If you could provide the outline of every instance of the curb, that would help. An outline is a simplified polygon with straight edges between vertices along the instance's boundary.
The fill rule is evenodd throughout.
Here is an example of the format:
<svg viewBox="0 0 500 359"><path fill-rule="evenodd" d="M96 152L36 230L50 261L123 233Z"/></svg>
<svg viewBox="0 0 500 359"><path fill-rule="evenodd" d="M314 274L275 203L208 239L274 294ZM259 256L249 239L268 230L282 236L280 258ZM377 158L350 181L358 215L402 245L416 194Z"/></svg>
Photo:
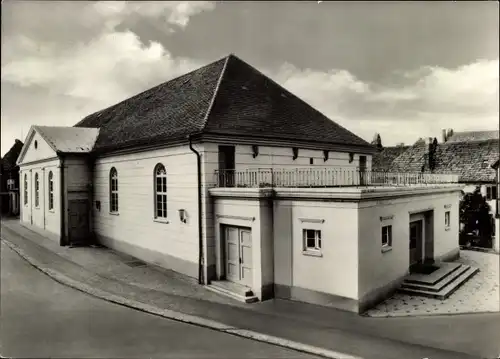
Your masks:
<svg viewBox="0 0 500 359"><path fill-rule="evenodd" d="M31 265L59 283L101 299L123 306L176 321L198 326L236 336L261 342L309 354L331 359L363 359L363 358L318 347L313 346L290 340L236 327L231 326L215 321L166 309L163 309L119 296L107 292L90 286L81 282L74 280L59 272L46 267L36 259L28 255L20 248L2 237L2 241L11 249Z"/></svg>

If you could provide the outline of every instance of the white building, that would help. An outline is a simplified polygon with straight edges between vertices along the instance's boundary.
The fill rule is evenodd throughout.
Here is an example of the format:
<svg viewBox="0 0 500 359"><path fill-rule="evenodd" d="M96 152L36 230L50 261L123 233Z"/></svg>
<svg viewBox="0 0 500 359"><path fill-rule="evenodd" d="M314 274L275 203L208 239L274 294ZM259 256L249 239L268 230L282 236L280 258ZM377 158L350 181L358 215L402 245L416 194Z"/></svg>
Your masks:
<svg viewBox="0 0 500 359"><path fill-rule="evenodd" d="M266 299L274 296L330 305L358 312L381 300L398 288L414 264L453 259L459 255L458 236L458 204L461 187L456 184L457 176L410 174L378 174L371 171L372 146L311 107L235 56L229 56L87 117L71 128L32 126L19 159L21 186L21 223L65 245L98 242L146 261L195 277L215 290L230 292L243 300Z"/></svg>

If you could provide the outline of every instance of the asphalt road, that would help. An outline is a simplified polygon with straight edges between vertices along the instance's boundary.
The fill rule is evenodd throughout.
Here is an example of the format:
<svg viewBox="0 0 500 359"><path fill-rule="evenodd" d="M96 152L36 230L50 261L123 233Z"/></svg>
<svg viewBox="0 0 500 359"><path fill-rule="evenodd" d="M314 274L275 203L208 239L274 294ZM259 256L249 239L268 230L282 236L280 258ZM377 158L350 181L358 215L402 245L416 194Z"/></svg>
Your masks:
<svg viewBox="0 0 500 359"><path fill-rule="evenodd" d="M0 313L0 354L4 357L15 357L116 358L317 358L306 354L166 319L103 301L57 283L31 266L2 242L1 247L1 290Z"/></svg>

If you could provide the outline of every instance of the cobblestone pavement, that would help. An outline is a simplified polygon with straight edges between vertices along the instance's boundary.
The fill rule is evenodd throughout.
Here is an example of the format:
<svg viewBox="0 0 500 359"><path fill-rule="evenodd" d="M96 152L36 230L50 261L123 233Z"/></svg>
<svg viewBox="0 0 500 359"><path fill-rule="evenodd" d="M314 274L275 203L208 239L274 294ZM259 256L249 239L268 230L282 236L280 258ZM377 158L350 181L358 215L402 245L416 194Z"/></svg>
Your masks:
<svg viewBox="0 0 500 359"><path fill-rule="evenodd" d="M366 312L365 314L372 317L417 316L487 312L500 312L500 298L499 283L500 279L499 266L499 260L500 256L496 254L463 250L460 254L460 258L457 262L477 267L480 271L459 288L455 293L445 300L414 296L398 293L376 307Z"/></svg>

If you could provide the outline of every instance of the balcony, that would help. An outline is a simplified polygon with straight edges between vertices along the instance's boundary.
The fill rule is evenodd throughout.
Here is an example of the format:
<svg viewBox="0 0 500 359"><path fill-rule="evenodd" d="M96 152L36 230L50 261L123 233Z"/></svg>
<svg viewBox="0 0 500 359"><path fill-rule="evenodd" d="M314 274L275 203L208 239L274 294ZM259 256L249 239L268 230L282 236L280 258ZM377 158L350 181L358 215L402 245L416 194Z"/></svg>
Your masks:
<svg viewBox="0 0 500 359"><path fill-rule="evenodd" d="M408 173L361 171L356 168L348 168L336 167L320 168L266 168L248 169L239 171L233 170L215 170L215 187L267 188L271 187L284 188L314 188L353 187L400 187L458 183L458 175L448 174Z"/></svg>

